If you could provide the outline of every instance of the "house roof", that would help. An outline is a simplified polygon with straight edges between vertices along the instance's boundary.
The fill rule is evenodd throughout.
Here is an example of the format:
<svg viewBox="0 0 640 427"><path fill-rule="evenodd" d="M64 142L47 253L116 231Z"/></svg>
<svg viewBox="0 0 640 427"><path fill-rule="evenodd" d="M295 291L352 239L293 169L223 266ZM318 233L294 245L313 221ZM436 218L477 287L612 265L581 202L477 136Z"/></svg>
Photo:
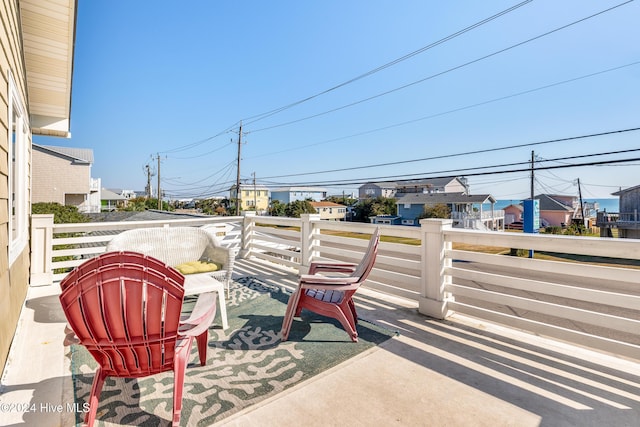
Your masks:
<svg viewBox="0 0 640 427"><path fill-rule="evenodd" d="M21 26L31 130L33 134L62 137L70 137L71 96L76 22L77 0L21 0L17 3L20 8Z"/></svg>
<svg viewBox="0 0 640 427"><path fill-rule="evenodd" d="M381 188L395 188L397 187L397 183L395 182L367 182L360 187L363 187L369 185L373 185L377 186Z"/></svg>
<svg viewBox="0 0 640 427"><path fill-rule="evenodd" d="M447 177L445 178L430 178L413 180L409 180L396 183L399 186L405 187L416 186L422 186L427 185L437 187L443 187L450 183L459 179L456 177L453 178Z"/></svg>
<svg viewBox="0 0 640 427"><path fill-rule="evenodd" d="M314 208L327 207L347 207L344 205L327 201L322 201L318 202L310 202L310 203Z"/></svg>
<svg viewBox="0 0 640 427"><path fill-rule="evenodd" d="M505 210L512 207L522 212L524 211L524 209L523 205L519 204L511 204L507 206L502 209Z"/></svg>
<svg viewBox="0 0 640 427"><path fill-rule="evenodd" d="M619 191L612 193L611 192L612 195L619 196L628 192L633 191L640 189L640 185L638 185L624 189L620 189Z"/></svg>
<svg viewBox="0 0 640 427"><path fill-rule="evenodd" d="M38 149L41 151L46 151L67 157L79 162L82 162L91 164L94 160L93 153L92 149L77 148L41 145L33 143L32 145L34 149Z"/></svg>
<svg viewBox="0 0 640 427"><path fill-rule="evenodd" d="M542 211L561 211L572 212L573 208L559 201L554 199L553 196L543 194L534 197L539 200L539 209Z"/></svg>
<svg viewBox="0 0 640 427"><path fill-rule="evenodd" d="M101 200L128 200L123 196L107 189L103 188L101 190Z"/></svg>
<svg viewBox="0 0 640 427"><path fill-rule="evenodd" d="M462 193L413 193L400 197L397 201L398 204L436 204L459 203L473 203L477 204L488 203L495 203L496 200L489 194L473 195L469 195Z"/></svg>
<svg viewBox="0 0 640 427"><path fill-rule="evenodd" d="M270 192L269 188L264 185L260 184L249 184L241 183L240 186L240 190L253 190L254 188L257 190L269 190ZM236 186L235 184L231 186L230 190L235 190Z"/></svg>

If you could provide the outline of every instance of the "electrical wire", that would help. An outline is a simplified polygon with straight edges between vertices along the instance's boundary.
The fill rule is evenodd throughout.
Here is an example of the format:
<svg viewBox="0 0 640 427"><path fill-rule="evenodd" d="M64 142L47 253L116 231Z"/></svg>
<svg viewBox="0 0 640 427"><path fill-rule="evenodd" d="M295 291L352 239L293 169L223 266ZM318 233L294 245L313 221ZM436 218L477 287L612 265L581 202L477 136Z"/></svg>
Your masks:
<svg viewBox="0 0 640 427"><path fill-rule="evenodd" d="M593 18L632 2L634 0L629 0L624 2L557 28L502 49L440 72L421 79L387 91L329 110L309 116L294 120L274 125L251 131L253 133L278 128L325 115L369 101L407 88L468 66L511 50L531 42L555 33Z"/></svg>
<svg viewBox="0 0 640 427"><path fill-rule="evenodd" d="M271 179L309 175L313 175L362 169L367 169L377 167L400 165L419 162L465 156L506 150L527 147L536 146L554 143L570 141L582 139L638 131L640 127L603 132L549 140L500 147L449 154L391 162L360 166L357 166L320 171L281 175L263 177L263 179Z"/></svg>
<svg viewBox="0 0 640 427"><path fill-rule="evenodd" d="M276 114L311 100L367 77L406 60L466 33L489 22L513 11L531 2L533 0L526 0L485 19L434 42L419 49L378 67L330 88L322 91L314 95L309 96L300 100L275 109L243 119L243 122L248 125L272 116Z"/></svg>
<svg viewBox="0 0 640 427"><path fill-rule="evenodd" d="M249 159L259 158L268 156L281 154L287 152L305 149L311 147L353 138L404 126L454 113L471 109L524 95L570 83L622 69L640 64L640 60L627 64L599 71L573 78L557 82L531 89L496 98L491 99L433 114L369 130L310 144L294 147L287 149L259 155L247 157Z"/></svg>
<svg viewBox="0 0 640 427"><path fill-rule="evenodd" d="M407 178L399 179L398 175L391 176L348 180L325 181L305 182L294 184L301 186L312 186L316 185L333 186L338 186L362 184L369 182L384 182L390 180L393 182L402 182L415 181L417 178ZM539 166L535 168L536 171L568 168L590 166L612 165L636 161L640 161L640 157L630 159L622 159L598 161L589 162L546 166ZM493 171L477 172L462 174L466 177L473 176L481 176L493 174L504 174L522 172L530 172L531 168L526 168L510 169ZM461 175L461 174L431 176L432 172L425 172L421 174L417 173L403 176L413 176L420 175L425 179L448 178L454 178ZM272 184L279 185L293 185L289 183L280 183L272 182ZM576 157L587 157L593 155L586 155L584 156L573 156ZM483 168L490 168L490 166L482 167ZM527 162L520 162L521 165ZM461 169L457 171L462 171L465 169Z"/></svg>

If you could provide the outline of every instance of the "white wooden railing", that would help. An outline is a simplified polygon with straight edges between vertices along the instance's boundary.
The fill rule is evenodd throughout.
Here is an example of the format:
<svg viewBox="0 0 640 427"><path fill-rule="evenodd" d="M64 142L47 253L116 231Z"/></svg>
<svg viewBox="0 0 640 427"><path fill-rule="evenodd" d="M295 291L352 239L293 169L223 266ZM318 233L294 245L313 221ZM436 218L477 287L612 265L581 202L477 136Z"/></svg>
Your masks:
<svg viewBox="0 0 640 427"><path fill-rule="evenodd" d="M456 313L468 315L625 356L640 359L640 269L580 262L553 261L495 254L475 249L476 246L522 249L578 256L605 257L640 261L640 240L543 235L454 229L451 220L425 219L420 226L379 225L383 236L375 266L365 285L369 288L417 301L420 313L442 319ZM54 225L52 216L34 215L32 231L32 285L47 284L61 279L66 273L53 271L69 269L102 252L113 235L123 230L151 226L202 226L210 228L229 245L238 247L238 257L259 259L304 272L312 260L325 259L357 262L366 248L368 237L376 225L347 222L321 221L318 215L304 215L301 219L247 215L243 217L210 217L199 219L141 222L94 223ZM60 257L73 258L62 261Z"/></svg>

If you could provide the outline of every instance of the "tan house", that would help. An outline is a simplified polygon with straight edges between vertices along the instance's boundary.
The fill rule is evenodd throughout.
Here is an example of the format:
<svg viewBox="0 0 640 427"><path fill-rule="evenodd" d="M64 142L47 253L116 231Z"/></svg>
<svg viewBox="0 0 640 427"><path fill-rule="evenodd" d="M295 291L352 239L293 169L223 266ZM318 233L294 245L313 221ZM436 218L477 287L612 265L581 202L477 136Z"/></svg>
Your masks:
<svg viewBox="0 0 640 427"><path fill-rule="evenodd" d="M235 185L230 188L230 201L234 206L237 197L242 211L249 211L266 212L269 206L270 196L270 192L267 186L250 184L240 184L240 192L237 194Z"/></svg>
<svg viewBox="0 0 640 427"><path fill-rule="evenodd" d="M91 168L93 161L93 150L89 149L39 145L34 143L32 147L32 203L47 202L53 202L68 206L76 206L80 212L89 213L100 212L101 200L101 190L100 179L91 178Z"/></svg>
<svg viewBox="0 0 640 427"><path fill-rule="evenodd" d="M315 208L317 213L320 214L320 219L327 220L337 220L342 221L346 218L347 207L343 205L332 202L324 201L319 202L310 202L313 207Z"/></svg>
<svg viewBox="0 0 640 427"><path fill-rule="evenodd" d="M75 34L76 0L5 0L0 5L0 76L0 155L0 288L0 369L4 368L21 309L29 286L30 260L30 238L29 227L32 191L32 135L70 137L71 90Z"/></svg>

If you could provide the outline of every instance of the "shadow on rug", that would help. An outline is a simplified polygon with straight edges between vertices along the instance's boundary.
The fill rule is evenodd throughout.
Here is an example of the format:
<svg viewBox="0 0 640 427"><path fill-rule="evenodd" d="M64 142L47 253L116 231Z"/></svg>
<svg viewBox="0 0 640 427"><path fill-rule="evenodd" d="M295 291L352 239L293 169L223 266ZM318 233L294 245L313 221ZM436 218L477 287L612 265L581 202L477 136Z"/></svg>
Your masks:
<svg viewBox="0 0 640 427"><path fill-rule="evenodd" d="M187 369L184 387L181 425L208 426L314 376L392 337L395 332L360 319L358 326L359 341L354 344L338 322L307 311L302 311L302 320L294 319L288 341L281 344L279 334L289 296L284 290L251 277L245 277L232 282L230 297L227 301L229 328L223 331L219 326L219 317L210 330L207 364L201 367L197 361L197 347L193 345L191 361ZM102 391L95 425L121 425L154 426L170 424L173 399L173 372L137 379L108 378ZM73 345L71 349L71 364L75 401L79 408L87 401L97 364L83 346ZM194 302L194 298L185 300L184 309L189 311ZM75 422L81 423L85 414L79 413Z"/></svg>

